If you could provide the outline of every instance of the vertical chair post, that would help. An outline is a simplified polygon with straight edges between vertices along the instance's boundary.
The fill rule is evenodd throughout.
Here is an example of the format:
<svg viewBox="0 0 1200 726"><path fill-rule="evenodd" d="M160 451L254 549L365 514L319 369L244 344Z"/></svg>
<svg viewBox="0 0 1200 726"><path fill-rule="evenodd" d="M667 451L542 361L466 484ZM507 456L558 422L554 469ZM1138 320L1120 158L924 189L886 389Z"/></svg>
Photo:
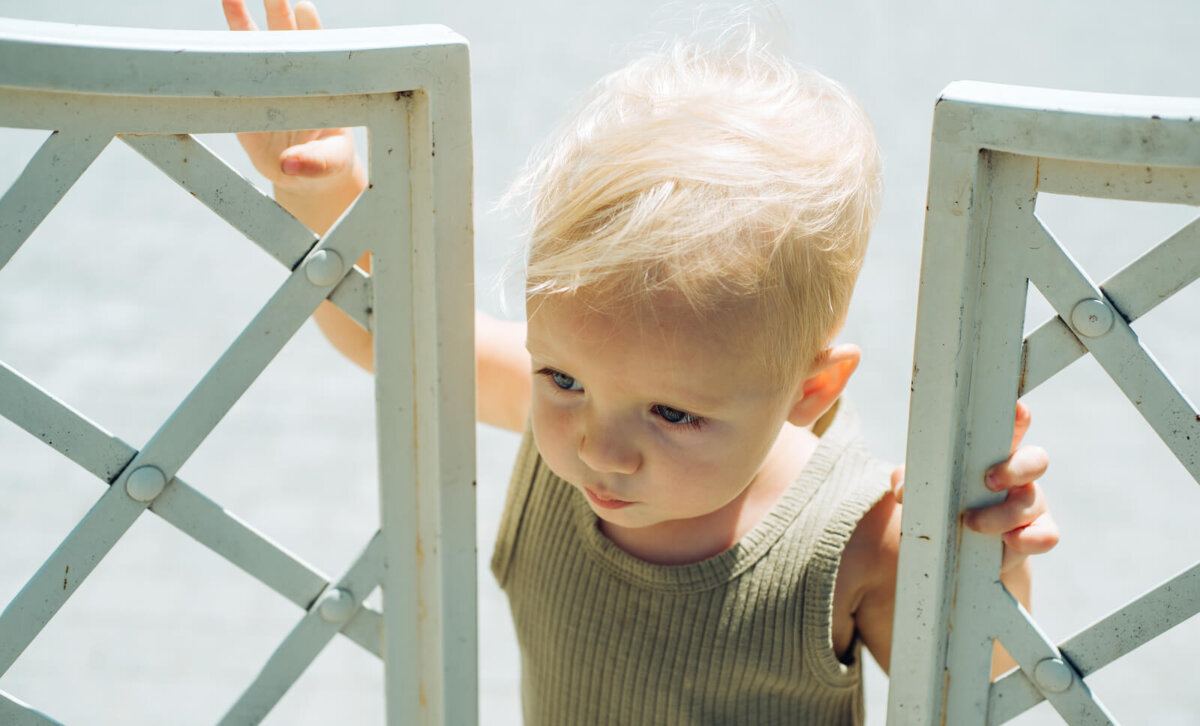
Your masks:
<svg viewBox="0 0 1200 726"><path fill-rule="evenodd" d="M390 723L411 723L413 713L425 724L473 724L477 719L474 470L473 300L471 280L463 271L472 271L471 157L466 53L447 53L436 92L420 91L397 97L395 125L371 136L372 166L400 153L407 161L410 207L390 207L384 229L404 230L403 239L382 239L372 258L376 371L396 369L405 373L392 382L376 379L383 530L387 533L387 567L384 579L388 714ZM412 641L386 636L395 633L416 633L416 648ZM395 445L400 441L412 441L412 449Z"/></svg>

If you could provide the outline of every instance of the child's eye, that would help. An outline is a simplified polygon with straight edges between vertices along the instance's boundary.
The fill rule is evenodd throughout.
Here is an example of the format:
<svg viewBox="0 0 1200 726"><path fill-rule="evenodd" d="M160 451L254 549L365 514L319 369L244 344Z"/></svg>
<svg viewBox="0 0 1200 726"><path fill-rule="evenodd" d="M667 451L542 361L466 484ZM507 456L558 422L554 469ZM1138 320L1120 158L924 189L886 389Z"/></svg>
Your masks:
<svg viewBox="0 0 1200 726"><path fill-rule="evenodd" d="M699 427L703 423L704 419L684 411L659 404L655 404L652 408L652 411L665 421L672 424L683 426Z"/></svg>
<svg viewBox="0 0 1200 726"><path fill-rule="evenodd" d="M549 377L558 388L567 391L582 391L583 387L576 379L561 372L550 369L544 369L539 372Z"/></svg>

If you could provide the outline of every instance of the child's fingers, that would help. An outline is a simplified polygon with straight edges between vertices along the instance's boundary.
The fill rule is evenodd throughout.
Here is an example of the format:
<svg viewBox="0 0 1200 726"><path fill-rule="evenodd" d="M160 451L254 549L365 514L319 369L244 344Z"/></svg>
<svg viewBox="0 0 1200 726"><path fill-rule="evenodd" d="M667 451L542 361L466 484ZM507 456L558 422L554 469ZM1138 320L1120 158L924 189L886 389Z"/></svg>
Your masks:
<svg viewBox="0 0 1200 726"><path fill-rule="evenodd" d="M1004 502L983 508L967 511L964 515L964 524L971 529L983 534L993 535L1000 534L1028 526L1049 510L1039 487L1032 483L1010 489Z"/></svg>
<svg viewBox="0 0 1200 726"><path fill-rule="evenodd" d="M302 0L295 5L294 14L298 29L303 30L320 30L322 26L315 6L306 0Z"/></svg>
<svg viewBox="0 0 1200 726"><path fill-rule="evenodd" d="M1006 460L990 468L985 476L985 484L991 491L1002 491L1030 483L1043 476L1049 465L1047 452L1039 447L1027 446L1018 449Z"/></svg>
<svg viewBox="0 0 1200 726"><path fill-rule="evenodd" d="M1060 540L1060 530L1048 511L1026 527L1007 532L1002 536L1005 546L1002 561L1002 570L1006 571L1017 565L1029 556L1042 554L1054 548Z"/></svg>
<svg viewBox="0 0 1200 726"><path fill-rule="evenodd" d="M289 0L264 0L264 6L267 14L268 26L270 30L297 30L296 20L289 2Z"/></svg>
<svg viewBox="0 0 1200 726"><path fill-rule="evenodd" d="M1010 451L1016 451L1028 430L1031 424L1031 412L1027 406L1018 401L1016 405L1013 438Z"/></svg>
<svg viewBox="0 0 1200 726"><path fill-rule="evenodd" d="M1046 512L1027 526L1006 532L1003 537L1006 546L1015 554L1022 556L1027 556L1045 553L1057 545L1060 538L1060 532L1050 513Z"/></svg>
<svg viewBox="0 0 1200 726"><path fill-rule="evenodd" d="M352 139L348 133L343 132L322 137L287 149L281 154L280 167L283 173L291 176L320 177L335 174L344 170L353 163L354 152Z"/></svg>
<svg viewBox="0 0 1200 726"><path fill-rule="evenodd" d="M903 495L905 467L901 465L892 472L890 477L893 494L898 504L902 503Z"/></svg>
<svg viewBox="0 0 1200 726"><path fill-rule="evenodd" d="M222 7L229 29L236 31L253 31L258 29L246 8L244 0L222 0Z"/></svg>

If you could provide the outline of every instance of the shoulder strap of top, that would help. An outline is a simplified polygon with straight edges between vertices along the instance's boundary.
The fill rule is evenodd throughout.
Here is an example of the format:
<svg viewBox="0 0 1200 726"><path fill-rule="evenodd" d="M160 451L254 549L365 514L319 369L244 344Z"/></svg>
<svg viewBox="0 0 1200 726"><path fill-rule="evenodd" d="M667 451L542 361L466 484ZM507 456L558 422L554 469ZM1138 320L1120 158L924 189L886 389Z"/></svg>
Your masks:
<svg viewBox="0 0 1200 726"><path fill-rule="evenodd" d="M815 515L821 526L813 533L812 554L805 586L805 596L810 605L805 608L803 640L806 659L815 674L831 686L842 683L850 671L857 668L858 643L853 646L850 664L840 662L832 646L833 593L842 556L849 541L862 518L890 489L890 466L871 456L855 429L853 441L830 473L820 496L814 499ZM853 416L853 409L841 413ZM842 408L849 409L847 402L842 401Z"/></svg>
<svg viewBox="0 0 1200 726"><path fill-rule="evenodd" d="M510 482L491 562L491 568L501 587L506 587L509 566L520 532L521 524L540 460L537 448L534 442L530 426L527 424L523 435Z"/></svg>

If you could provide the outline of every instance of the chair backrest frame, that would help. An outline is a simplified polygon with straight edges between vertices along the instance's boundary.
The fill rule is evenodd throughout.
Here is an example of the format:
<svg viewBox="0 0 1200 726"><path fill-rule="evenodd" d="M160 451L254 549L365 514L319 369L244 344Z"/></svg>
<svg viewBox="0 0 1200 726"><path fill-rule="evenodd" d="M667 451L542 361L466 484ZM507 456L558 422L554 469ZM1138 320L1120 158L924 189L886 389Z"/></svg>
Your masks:
<svg viewBox="0 0 1200 726"><path fill-rule="evenodd" d="M1115 720L1083 680L1088 674L1200 611L1200 565L1190 568L1059 645L1052 642L998 580L1002 543L961 527L962 511L998 501L983 485L983 471L1009 454L1015 401L1085 353L1094 356L1192 476L1200 481L1200 415L1137 339L1128 324L1200 276L1200 219L1179 231L1102 283L1094 283L1033 214L1039 192L1196 205L1192 191L1200 180L1200 100L1092 94L964 82L949 85L936 106L919 303L889 703L890 724L978 724L1003 722L1045 698L1071 723L1111 723ZM1026 296L1031 281L1059 314L1023 339ZM1021 667L988 686L993 639L999 639Z"/></svg>
<svg viewBox="0 0 1200 726"><path fill-rule="evenodd" d="M0 202L0 268L6 264L47 214L114 137L128 144L291 270L282 286L144 447L136 451L0 361L0 412L110 485L87 515L0 615L0 673L6 671L140 514L148 508L302 607L304 615L222 723L258 722L338 631L384 659L388 723L469 724L477 722L476 595L473 348L472 163L467 41L440 25L290 33L240 33L95 27L0 19L0 125L53 132ZM317 306L326 297L373 334L381 526L340 578L327 577L244 524L174 474ZM316 236L189 134L337 127L367 127L370 185L327 234ZM0 721L53 724L52 719L8 694L0 693ZM382 614L363 602L377 585L385 592ZM370 278L352 264L368 249L373 254Z"/></svg>

